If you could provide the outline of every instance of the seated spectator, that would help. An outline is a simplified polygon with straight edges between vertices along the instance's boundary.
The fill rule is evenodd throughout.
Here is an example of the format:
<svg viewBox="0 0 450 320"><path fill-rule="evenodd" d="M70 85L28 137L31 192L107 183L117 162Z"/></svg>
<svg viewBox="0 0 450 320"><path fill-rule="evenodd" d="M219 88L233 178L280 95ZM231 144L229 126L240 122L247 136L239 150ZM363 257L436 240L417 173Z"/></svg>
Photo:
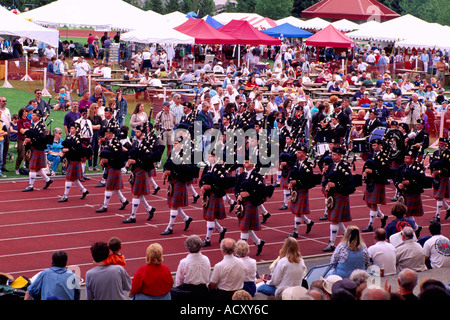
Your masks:
<svg viewBox="0 0 450 320"><path fill-rule="evenodd" d="M379 228L375 230L374 235L375 244L369 247L368 250L369 256L372 261L372 264L378 266L382 270L384 270L384 275L390 275L396 273L395 256L395 250L394 246L386 241L386 232L383 228Z"/></svg>
<svg viewBox="0 0 450 320"><path fill-rule="evenodd" d="M109 241L108 244L110 251L108 258L103 261L99 264L97 265L104 265L115 264L120 265L124 267L126 266L126 262L125 257L121 252L122 248L122 243L120 239L116 237L112 237Z"/></svg>
<svg viewBox="0 0 450 320"><path fill-rule="evenodd" d="M25 300L80 300L80 285L77 276L71 271L66 268L68 259L68 254L64 251L55 251L52 256L52 267L49 268L42 271L28 287L25 296ZM70 282L71 286L66 285Z"/></svg>
<svg viewBox="0 0 450 320"><path fill-rule="evenodd" d="M399 294L406 300L410 300L414 301L419 299L418 298L413 292L418 282L418 273L412 269L406 268L399 273L397 277L398 289Z"/></svg>
<svg viewBox="0 0 450 320"><path fill-rule="evenodd" d="M146 250L146 265L140 267L135 274L132 280L132 286L129 295L132 300L171 300L171 296L170 292L174 282L168 267L162 264L163 260L163 249L161 245L157 243L155 243L148 246Z"/></svg>
<svg viewBox="0 0 450 320"><path fill-rule="evenodd" d="M450 267L450 255L448 254L450 246L450 242L448 238L441 234L441 224L434 221L429 225L429 229L431 236L428 240L426 240L423 246L427 266L429 269L433 269L445 267Z"/></svg>
<svg viewBox="0 0 450 320"><path fill-rule="evenodd" d="M395 204L391 209L391 213L395 218L395 219L387 224L385 228L386 232L386 237L390 242L390 237L394 234L398 233L398 232L402 231L405 226L409 226L415 230L416 224L414 220L409 218L405 218L406 210L407 210L405 205L399 204Z"/></svg>
<svg viewBox="0 0 450 320"><path fill-rule="evenodd" d="M241 290L243 287L245 272L245 266L243 260L234 256L236 243L233 239L227 238L222 240L220 245L223 259L215 265L210 279L209 286L212 300L231 300L233 295L236 291Z"/></svg>
<svg viewBox="0 0 450 320"><path fill-rule="evenodd" d="M110 264L112 265L103 265L94 267L86 272L86 300L128 300L128 296L127 294L131 288L131 279L123 267L119 265ZM94 262L100 263L108 258L110 251L108 244L104 242L96 242L91 247L91 252Z"/></svg>
<svg viewBox="0 0 450 320"><path fill-rule="evenodd" d="M366 270L371 264L367 248L361 237L360 231L357 226L349 226L346 230L344 236L332 255L330 261L334 268L330 272L330 274L338 275L343 278L348 278L355 269L361 269Z"/></svg>
<svg viewBox="0 0 450 320"><path fill-rule="evenodd" d="M369 92L364 92L363 97L359 99L358 104L361 107L369 108L372 102L372 101L369 97Z"/></svg>
<svg viewBox="0 0 450 320"><path fill-rule="evenodd" d="M257 273L257 265L256 260L248 256L250 250L247 241L239 240L236 244L235 254L239 258L244 262L245 270L244 285L243 289L249 293L253 297L256 291L256 284L255 284Z"/></svg>
<svg viewBox="0 0 450 320"><path fill-rule="evenodd" d="M62 161L63 154L62 150L63 148L62 141L63 143L62 134L63 133L62 129L57 127L53 130L53 134L54 138L52 144L47 144L47 148L45 150L47 157L48 161L52 162L52 169L51 176L55 176L56 174L57 169L59 165Z"/></svg>
<svg viewBox="0 0 450 320"><path fill-rule="evenodd" d="M297 240L291 237L287 237L284 241L282 248L280 249L279 256L274 262L271 267L271 273L269 279L263 279L264 283L257 288L257 292L260 292L269 296L273 296L280 297L283 290L288 287L300 286L302 284L302 280L306 273L306 267L300 252Z"/></svg>
<svg viewBox="0 0 450 320"><path fill-rule="evenodd" d="M396 267L397 273L401 271L406 268L409 268L417 272L425 271L427 269L425 265L425 256L424 251L422 247L414 238L414 230L410 227L404 227L401 233L402 235L402 243L395 247L396 261Z"/></svg>
<svg viewBox="0 0 450 320"><path fill-rule="evenodd" d="M436 300L444 302L450 300L450 292L443 282L432 278L424 278L420 284L420 292L418 297L420 301L436 301Z"/></svg>
<svg viewBox="0 0 450 320"><path fill-rule="evenodd" d="M211 272L211 267L209 258L201 253L201 250L203 246L203 242L199 236L195 235L191 235L185 240L184 245L189 253L186 257L180 260L177 270L175 280L175 286L171 292L172 300L181 300L186 299L201 300L205 300L209 298L207 285Z"/></svg>

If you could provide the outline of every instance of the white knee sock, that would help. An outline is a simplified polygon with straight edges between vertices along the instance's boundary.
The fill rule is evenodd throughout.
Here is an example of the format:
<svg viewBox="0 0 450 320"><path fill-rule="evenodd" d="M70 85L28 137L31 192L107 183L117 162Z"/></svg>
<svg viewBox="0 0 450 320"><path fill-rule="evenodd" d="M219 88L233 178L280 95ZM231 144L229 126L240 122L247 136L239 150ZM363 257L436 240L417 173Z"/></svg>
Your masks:
<svg viewBox="0 0 450 320"><path fill-rule="evenodd" d="M198 197L198 194L195 190L193 185L191 184L190 183L187 187L188 190L192 195L196 197L197 195Z"/></svg>
<svg viewBox="0 0 450 320"><path fill-rule="evenodd" d="M377 205L377 218L378 216L381 220L384 216L384 214L383 214L379 205Z"/></svg>
<svg viewBox="0 0 450 320"><path fill-rule="evenodd" d="M81 164L83 176L84 176L85 169L86 167L86 163L85 162Z"/></svg>
<svg viewBox="0 0 450 320"><path fill-rule="evenodd" d="M107 207L110 201L111 197L113 193L113 191L105 191L105 194L103 206L106 207Z"/></svg>
<svg viewBox="0 0 450 320"><path fill-rule="evenodd" d="M130 214L130 218L136 219L134 218L136 218L136 214L140 204L140 199L138 198L133 198L132 201L132 210Z"/></svg>
<svg viewBox="0 0 450 320"><path fill-rule="evenodd" d="M223 228L219 223L217 219L215 220L214 221L215 227L216 229L219 233L223 231Z"/></svg>
<svg viewBox="0 0 450 320"><path fill-rule="evenodd" d="M37 173L45 180L43 181L48 182L50 179L44 171L44 169L42 169Z"/></svg>
<svg viewBox="0 0 450 320"><path fill-rule="evenodd" d="M343 222L340 222L338 223L339 231L341 231L342 234L345 234L346 230L346 228Z"/></svg>
<svg viewBox="0 0 450 320"><path fill-rule="evenodd" d="M369 223L372 224L373 224L375 218L377 214L377 211L370 210L369 217Z"/></svg>
<svg viewBox="0 0 450 320"><path fill-rule="evenodd" d="M65 181L65 188L64 195L67 197L72 186L72 182L70 181Z"/></svg>
<svg viewBox="0 0 450 320"><path fill-rule="evenodd" d="M170 212L170 216L169 223L167 229L172 229L177 217L178 213L179 212L175 209L171 209Z"/></svg>
<svg viewBox="0 0 450 320"><path fill-rule="evenodd" d="M209 241L211 238L211 236L213 232L215 225L214 221L207 221L207 228L206 237L206 238L204 239Z"/></svg>
<svg viewBox="0 0 450 320"><path fill-rule="evenodd" d="M288 204L289 197L290 195L290 191L288 190L283 190L283 195L284 197L283 199L283 203L286 207Z"/></svg>
<svg viewBox="0 0 450 320"><path fill-rule="evenodd" d="M261 240L257 237L256 233L252 230L249 230L248 235L249 233L249 238L254 241L255 245L259 245Z"/></svg>
<svg viewBox="0 0 450 320"><path fill-rule="evenodd" d="M116 195L120 200L121 202L125 202L126 200L126 198L125 198L120 190L115 190L111 192Z"/></svg>
<svg viewBox="0 0 450 320"><path fill-rule="evenodd" d="M250 233L247 233L241 232L240 237L241 240L246 241L248 242L249 234Z"/></svg>
<svg viewBox="0 0 450 320"><path fill-rule="evenodd" d="M299 227L301 224L301 219L302 221L301 217L299 217L295 216L294 219L294 229L297 233Z"/></svg>
<svg viewBox="0 0 450 320"><path fill-rule="evenodd" d="M34 186L34 183L36 179L37 173L35 172L31 172L30 170L29 175L29 184L30 186Z"/></svg>
<svg viewBox="0 0 450 320"><path fill-rule="evenodd" d="M267 214L268 212L263 204L262 204L258 206L259 210L260 208L262 212L262 214Z"/></svg>
<svg viewBox="0 0 450 320"><path fill-rule="evenodd" d="M141 202L146 210L147 211L149 211L154 208L153 207L149 205L148 201L146 200L145 196L141 195L140 197L139 195L139 198Z"/></svg>
<svg viewBox="0 0 450 320"><path fill-rule="evenodd" d="M153 177L149 177L151 178L149 179L151 184L152 184L152 185L155 190L158 186L155 181Z"/></svg>
<svg viewBox="0 0 450 320"><path fill-rule="evenodd" d="M308 224L312 221L308 218L307 217L307 216L303 214L302 216L301 214L301 218L305 224Z"/></svg>
<svg viewBox="0 0 450 320"><path fill-rule="evenodd" d="M335 242L337 237L337 233L339 229L339 226L334 224L330 224L330 242L334 245Z"/></svg>
<svg viewBox="0 0 450 320"><path fill-rule="evenodd" d="M86 190L79 180L75 180L77 181L74 181L74 184L79 187L80 191L84 193L85 191L86 193Z"/></svg>
<svg viewBox="0 0 450 320"><path fill-rule="evenodd" d="M179 208L177 208L178 215L184 220L182 221L186 221L190 218L189 217L180 206Z"/></svg>
<svg viewBox="0 0 450 320"><path fill-rule="evenodd" d="M448 210L450 207L446 202L447 201L443 200L443 206L445 210Z"/></svg>

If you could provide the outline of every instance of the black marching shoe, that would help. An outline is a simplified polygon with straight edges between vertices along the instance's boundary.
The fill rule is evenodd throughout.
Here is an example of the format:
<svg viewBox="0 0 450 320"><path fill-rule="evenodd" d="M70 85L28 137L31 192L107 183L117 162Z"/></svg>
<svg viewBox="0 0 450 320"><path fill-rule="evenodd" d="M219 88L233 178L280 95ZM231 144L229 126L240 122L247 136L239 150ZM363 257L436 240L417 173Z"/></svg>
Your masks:
<svg viewBox="0 0 450 320"><path fill-rule="evenodd" d="M440 217L438 216L433 217L430 221L430 223L439 223L440 221Z"/></svg>
<svg viewBox="0 0 450 320"><path fill-rule="evenodd" d="M298 234L295 230L295 228L289 236L288 234L288 237L297 238L298 238Z"/></svg>
<svg viewBox="0 0 450 320"><path fill-rule="evenodd" d="M420 233L422 229L422 226L418 226L417 231L416 229L415 234L418 240L420 237Z"/></svg>
<svg viewBox="0 0 450 320"><path fill-rule="evenodd" d="M263 214L263 218L261 222L263 224L264 224L268 221L266 220L272 215L269 213L265 213L267 214Z"/></svg>
<svg viewBox="0 0 450 320"><path fill-rule="evenodd" d="M192 203L193 204L195 204L198 200L200 197L200 196L198 193L196 197L195 195L193 198L194 199Z"/></svg>
<svg viewBox="0 0 450 320"><path fill-rule="evenodd" d="M30 192L34 190L35 189L31 186L27 186L26 188L21 191L24 192Z"/></svg>
<svg viewBox="0 0 450 320"><path fill-rule="evenodd" d="M223 229L222 232L219 233L219 244L224 238L225 234L227 230L227 228L225 227L221 228Z"/></svg>
<svg viewBox="0 0 450 320"><path fill-rule="evenodd" d="M187 231L190 225L190 224L193 220L193 218L191 217L189 217L188 220L185 221L185 224L184 231Z"/></svg>
<svg viewBox="0 0 450 320"><path fill-rule="evenodd" d="M155 207L151 207L153 208L148 212L148 216L146 220L148 221L152 219L155 211L156 211L156 208Z"/></svg>
<svg viewBox="0 0 450 320"><path fill-rule="evenodd" d="M381 218L381 228L384 228L386 226L387 218L388 220L388 215L385 214L383 218Z"/></svg>
<svg viewBox="0 0 450 320"><path fill-rule="evenodd" d="M289 208L284 204L278 209L281 210L286 210Z"/></svg>
<svg viewBox="0 0 450 320"><path fill-rule="evenodd" d="M445 219L447 220L450 216L450 209L447 209Z"/></svg>
<svg viewBox="0 0 450 320"><path fill-rule="evenodd" d="M59 202L67 202L68 200L67 196L64 196L57 201Z"/></svg>
<svg viewBox="0 0 450 320"><path fill-rule="evenodd" d="M335 247L330 241L327 246L328 247L326 247L322 250L325 252L330 252L335 250Z"/></svg>
<svg viewBox="0 0 450 320"><path fill-rule="evenodd" d="M265 241L264 240L260 240L260 244L258 246L257 244L257 249L256 256L259 256L261 254L263 247L265 243Z"/></svg>
<svg viewBox="0 0 450 320"><path fill-rule="evenodd" d="M211 244L210 240L206 240L206 238L203 242L203 247L207 247L211 246Z"/></svg>
<svg viewBox="0 0 450 320"><path fill-rule="evenodd" d="M87 189L84 193L83 191L81 198L80 196L80 199L84 199L89 193L89 192Z"/></svg>
<svg viewBox="0 0 450 320"><path fill-rule="evenodd" d="M132 218L130 217L124 220L121 221L124 223L134 223L136 222L136 218Z"/></svg>
<svg viewBox="0 0 450 320"><path fill-rule="evenodd" d="M121 208L120 206L119 210L124 210L125 208L129 203L128 199L127 201L126 199L123 203L122 201Z"/></svg>
<svg viewBox="0 0 450 320"><path fill-rule="evenodd" d="M83 179L87 181L90 180L92 179L87 176L83 176Z"/></svg>
<svg viewBox="0 0 450 320"><path fill-rule="evenodd" d="M163 235L168 235L173 234L173 230L169 228L167 229L166 229L160 234Z"/></svg>
<svg viewBox="0 0 450 320"><path fill-rule="evenodd" d="M362 228L362 232L369 232L373 231L373 227L371 223L369 223L363 230Z"/></svg>
<svg viewBox="0 0 450 320"><path fill-rule="evenodd" d="M108 212L107 211L107 207L103 206L95 211L98 213Z"/></svg>
<svg viewBox="0 0 450 320"><path fill-rule="evenodd" d="M100 182L96 185L94 186L97 188L105 187L105 183Z"/></svg>
<svg viewBox="0 0 450 320"><path fill-rule="evenodd" d="M323 216L319 218L319 220L324 221L324 220L328 220L328 214L324 214Z"/></svg>
<svg viewBox="0 0 450 320"><path fill-rule="evenodd" d="M313 225L314 225L314 221L311 220L311 222L305 226L307 227L306 231L306 235L307 233L308 235L311 230Z"/></svg>
<svg viewBox="0 0 450 320"><path fill-rule="evenodd" d="M158 188L155 188L154 192L151 194L156 195L161 188L158 186L156 187Z"/></svg>
<svg viewBox="0 0 450 320"><path fill-rule="evenodd" d="M48 188L50 185L51 183L52 185L53 181L51 178L50 180L48 180L43 188L44 189L48 189Z"/></svg>

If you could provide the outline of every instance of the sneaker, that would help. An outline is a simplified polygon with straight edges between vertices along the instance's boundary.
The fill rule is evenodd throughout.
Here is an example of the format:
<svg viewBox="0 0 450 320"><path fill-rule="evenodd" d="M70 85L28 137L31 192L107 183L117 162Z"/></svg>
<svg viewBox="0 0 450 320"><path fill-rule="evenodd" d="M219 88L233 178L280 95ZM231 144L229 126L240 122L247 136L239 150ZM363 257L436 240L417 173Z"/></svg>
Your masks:
<svg viewBox="0 0 450 320"><path fill-rule="evenodd" d="M93 171L100 171L100 169L96 166L92 168L95 170Z"/></svg>
<svg viewBox="0 0 450 320"><path fill-rule="evenodd" d="M21 175L20 174L19 170L15 170L15 174L17 175Z"/></svg>
<svg viewBox="0 0 450 320"><path fill-rule="evenodd" d="M94 170L93 167L89 167L88 171L89 170L91 172Z"/></svg>
<svg viewBox="0 0 450 320"><path fill-rule="evenodd" d="M1 173L0 178L6 178L7 176L3 174L2 175Z"/></svg>

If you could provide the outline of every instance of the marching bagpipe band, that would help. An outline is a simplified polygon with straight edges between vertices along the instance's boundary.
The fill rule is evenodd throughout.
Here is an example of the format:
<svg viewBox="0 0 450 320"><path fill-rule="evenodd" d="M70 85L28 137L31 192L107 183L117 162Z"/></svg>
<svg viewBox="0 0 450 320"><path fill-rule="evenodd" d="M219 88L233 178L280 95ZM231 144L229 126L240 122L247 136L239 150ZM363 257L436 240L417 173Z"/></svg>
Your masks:
<svg viewBox="0 0 450 320"><path fill-rule="evenodd" d="M429 168L433 178L433 182L432 184L434 189L439 189L440 182L441 178L450 178L450 155L449 142L448 138L439 138L440 147L436 150L433 153L427 168Z"/></svg>
<svg viewBox="0 0 450 320"><path fill-rule="evenodd" d="M77 128L75 134L71 134L66 137L66 139L62 142L63 150L66 149L68 150L64 152L62 163L63 168L67 169L68 165L68 161L81 161L82 158L89 157L91 153L91 148L84 146L79 134L80 130L80 126L79 123L74 122L69 126Z"/></svg>
<svg viewBox="0 0 450 320"><path fill-rule="evenodd" d="M32 112L40 117L38 121L32 124L29 130L25 131L25 138L27 138L31 141L25 145L26 152L25 153L25 158L28 162L31 159L32 149L45 150L48 144L52 144L54 136L49 133L46 126L45 120L41 111L37 109Z"/></svg>

